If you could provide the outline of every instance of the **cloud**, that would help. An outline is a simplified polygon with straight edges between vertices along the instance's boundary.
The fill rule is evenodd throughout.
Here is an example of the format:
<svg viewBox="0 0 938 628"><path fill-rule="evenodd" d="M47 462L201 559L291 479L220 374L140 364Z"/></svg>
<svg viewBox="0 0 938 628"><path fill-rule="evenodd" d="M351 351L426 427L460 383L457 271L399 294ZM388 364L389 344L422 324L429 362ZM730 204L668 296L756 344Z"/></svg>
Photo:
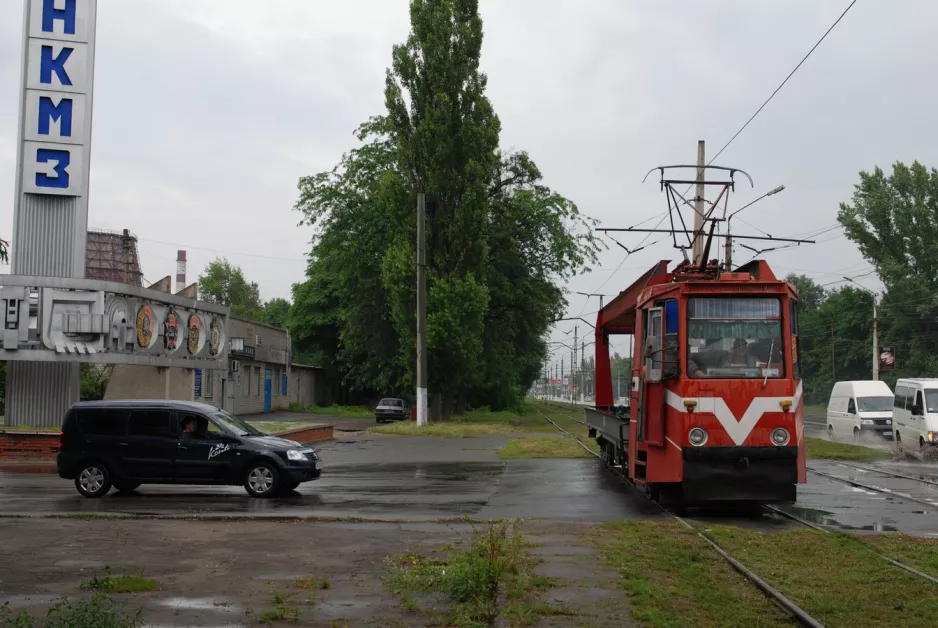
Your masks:
<svg viewBox="0 0 938 628"><path fill-rule="evenodd" d="M298 177L331 168L354 143L352 132L361 121L383 111L383 83L392 45L406 40L409 16L407 0L359 0L329 3L304 0L139 0L99 3L90 227L131 230L139 236L144 272L151 280L173 273L176 248L188 248L190 279L217 255L225 254L261 286L262 297L289 296L291 283L302 280L309 237L292 208ZM485 33L482 67L489 77L489 95L503 123L502 146L527 150L545 173L546 182L607 226L628 226L663 214L666 206L654 175L643 185L642 176L655 165L692 162L700 138L712 157L760 105L844 9L824 2L742 3L724 0L707 3L532 0L481 0ZM755 189L739 186L732 202L738 207L783 182L787 190L746 210L740 217L773 235L815 232L835 224L838 203L849 199L859 170L903 160L938 165L938 150L927 127L938 90L929 79L938 45L930 30L938 17L938 3L908 0L899 12L881 3L858 3L784 88L717 161L752 173ZM13 2L0 25L0 234L11 233L21 42L21 2ZM819 245L765 254L780 274L794 269L827 281L867 266L854 246L834 231ZM572 283L571 290L616 294L658 259L677 259L680 254L664 242L627 258L615 244L602 256L600 268ZM599 304L571 294L570 314L594 312ZM619 234L620 242L634 247L644 236Z"/></svg>

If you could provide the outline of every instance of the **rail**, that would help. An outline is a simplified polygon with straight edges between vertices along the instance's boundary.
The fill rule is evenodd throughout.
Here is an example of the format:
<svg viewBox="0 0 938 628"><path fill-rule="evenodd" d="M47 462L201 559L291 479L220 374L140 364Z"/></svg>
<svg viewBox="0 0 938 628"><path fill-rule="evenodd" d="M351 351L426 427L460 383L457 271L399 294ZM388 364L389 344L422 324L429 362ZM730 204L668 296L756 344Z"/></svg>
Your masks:
<svg viewBox="0 0 938 628"><path fill-rule="evenodd" d="M732 567L783 608L802 625L812 628L824 628L824 625L820 623L741 563L698 528L656 503L660 509L665 513L692 530L705 541ZM572 437L583 448L601 460L601 456L588 447L575 435L558 425L539 408L535 405L536 410L549 422L560 431Z"/></svg>

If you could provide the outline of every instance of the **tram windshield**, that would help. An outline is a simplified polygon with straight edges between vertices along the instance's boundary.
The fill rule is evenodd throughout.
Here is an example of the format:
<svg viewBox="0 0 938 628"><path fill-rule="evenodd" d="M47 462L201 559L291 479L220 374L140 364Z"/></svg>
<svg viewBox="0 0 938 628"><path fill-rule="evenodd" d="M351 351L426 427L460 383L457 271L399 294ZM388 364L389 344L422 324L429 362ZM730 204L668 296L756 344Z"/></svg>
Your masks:
<svg viewBox="0 0 938 628"><path fill-rule="evenodd" d="M688 300L688 376L695 378L784 378L784 365L780 299L771 297L729 298L720 297L695 297Z"/></svg>

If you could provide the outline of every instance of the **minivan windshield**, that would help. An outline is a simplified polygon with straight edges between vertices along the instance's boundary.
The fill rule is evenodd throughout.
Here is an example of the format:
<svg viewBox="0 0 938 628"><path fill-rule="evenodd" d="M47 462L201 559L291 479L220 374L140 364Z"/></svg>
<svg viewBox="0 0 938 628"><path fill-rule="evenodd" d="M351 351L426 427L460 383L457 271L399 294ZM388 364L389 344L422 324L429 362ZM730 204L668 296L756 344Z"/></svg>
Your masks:
<svg viewBox="0 0 938 628"><path fill-rule="evenodd" d="M223 431L232 436L258 436L264 434L242 420L220 409L214 412L211 416L212 420L219 425Z"/></svg>
<svg viewBox="0 0 938 628"><path fill-rule="evenodd" d="M926 389L925 391L926 411L930 413L938 413L938 389Z"/></svg>
<svg viewBox="0 0 938 628"><path fill-rule="evenodd" d="M894 397L877 396L877 397L857 397L858 412L892 412L894 401Z"/></svg>

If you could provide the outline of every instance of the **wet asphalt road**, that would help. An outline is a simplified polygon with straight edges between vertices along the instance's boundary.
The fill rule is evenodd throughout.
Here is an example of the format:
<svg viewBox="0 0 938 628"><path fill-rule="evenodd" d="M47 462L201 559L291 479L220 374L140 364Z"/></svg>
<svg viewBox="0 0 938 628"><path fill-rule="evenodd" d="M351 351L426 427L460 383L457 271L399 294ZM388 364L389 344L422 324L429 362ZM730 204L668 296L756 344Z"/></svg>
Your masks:
<svg viewBox="0 0 938 628"><path fill-rule="evenodd" d="M202 487L146 485L127 496L113 491L100 500L81 498L71 482L50 474L0 472L0 514L39 514L94 513L148 515L195 515L357 517L369 519L428 520L469 516L480 519L520 517L578 521L599 521L660 516L658 508L592 459L550 460L499 460L494 450L505 442L502 437L471 439L443 439L365 436L340 439L320 447L325 466L322 478L302 485L290 496L262 500L249 498L242 487Z"/></svg>
<svg viewBox="0 0 938 628"><path fill-rule="evenodd" d="M662 517L659 508L593 459L499 460L496 451L504 442L504 437L449 439L345 435L320 447L325 465L322 479L301 485L291 496L261 500L249 498L242 487L143 486L131 496L111 492L104 499L92 500L79 496L71 482L48 473L0 471L0 515L36 515L85 513L136 515L214 515L264 517L348 517L420 521L469 517L488 520L515 517L587 522ZM810 472L808 484L799 486L797 504L785 508L799 517L835 529L858 531L899 531L920 536L938 537L938 486L858 469L830 461L810 461L809 466L825 473L914 497L916 501L851 486ZM876 468L938 481L938 465L919 463L877 463ZM761 529L779 528L780 522L770 518L729 520L724 515L691 514L697 520L740 524Z"/></svg>

